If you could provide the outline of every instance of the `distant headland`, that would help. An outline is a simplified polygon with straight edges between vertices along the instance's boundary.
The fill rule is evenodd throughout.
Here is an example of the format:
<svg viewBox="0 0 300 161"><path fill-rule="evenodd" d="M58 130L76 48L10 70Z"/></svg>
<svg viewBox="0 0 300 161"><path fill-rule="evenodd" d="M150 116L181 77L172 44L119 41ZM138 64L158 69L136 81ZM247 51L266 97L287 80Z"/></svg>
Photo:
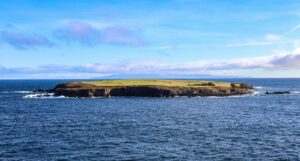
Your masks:
<svg viewBox="0 0 300 161"><path fill-rule="evenodd" d="M112 80L94 81L72 82L65 83L57 85L54 89L43 90L41 89L35 91L40 92L52 92L56 96L79 97L79 98L90 97L100 97L123 96L148 97L167 97L186 96L190 97L199 96L222 96L241 95L250 93L250 89L254 87L245 83L233 83L212 81L190 80L169 80L147 79L130 79L128 80Z"/></svg>

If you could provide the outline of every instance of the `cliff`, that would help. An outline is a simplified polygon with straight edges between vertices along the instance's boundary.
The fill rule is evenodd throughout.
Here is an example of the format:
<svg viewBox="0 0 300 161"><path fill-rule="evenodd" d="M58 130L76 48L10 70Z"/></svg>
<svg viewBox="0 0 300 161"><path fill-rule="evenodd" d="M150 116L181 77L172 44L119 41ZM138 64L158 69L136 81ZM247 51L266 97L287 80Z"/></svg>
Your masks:
<svg viewBox="0 0 300 161"><path fill-rule="evenodd" d="M80 97L100 97L123 96L129 96L152 97L165 97L186 96L190 97L197 96L221 96L240 95L249 93L252 87L244 83L235 83L215 82L207 81L185 80L111 80L109 81L101 81L79 82L70 82L57 85L54 89L48 90L50 92L54 92L54 95L57 96Z"/></svg>

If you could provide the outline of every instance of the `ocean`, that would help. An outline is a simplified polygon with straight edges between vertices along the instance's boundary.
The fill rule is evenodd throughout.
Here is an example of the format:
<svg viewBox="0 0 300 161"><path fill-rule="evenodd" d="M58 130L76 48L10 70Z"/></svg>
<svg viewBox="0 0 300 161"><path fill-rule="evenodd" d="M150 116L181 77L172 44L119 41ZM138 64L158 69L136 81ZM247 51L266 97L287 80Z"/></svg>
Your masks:
<svg viewBox="0 0 300 161"><path fill-rule="evenodd" d="M133 97L89 98L80 99L76 98L56 97L49 95L41 95L30 91L40 88L52 88L59 83L66 82L71 80L0 80L0 160L112 160L241 160L300 160L300 79L218 79L218 81L239 82L245 82L255 86L253 94L242 96L220 97L197 97L155 98ZM291 94L279 95L264 95L265 91L291 91Z"/></svg>

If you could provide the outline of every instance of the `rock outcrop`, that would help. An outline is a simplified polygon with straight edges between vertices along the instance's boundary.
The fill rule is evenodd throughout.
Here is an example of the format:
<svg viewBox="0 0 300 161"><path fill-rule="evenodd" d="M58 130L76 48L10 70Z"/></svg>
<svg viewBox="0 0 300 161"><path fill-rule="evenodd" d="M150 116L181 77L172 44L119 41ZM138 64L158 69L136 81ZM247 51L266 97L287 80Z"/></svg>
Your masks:
<svg viewBox="0 0 300 161"><path fill-rule="evenodd" d="M292 94L292 92L288 91L277 91L273 92L265 92L266 95L274 95L287 94Z"/></svg>
<svg viewBox="0 0 300 161"><path fill-rule="evenodd" d="M205 87L201 88L197 87L179 87L157 86L152 85L150 86L141 85L133 86L97 86L89 84L78 82L71 82L57 85L54 89L48 90L54 92L54 96L58 96L77 97L81 98L86 97L102 97L121 96L125 96L148 97L165 97L186 96L190 97L199 96L221 96L240 95L249 93L252 86L243 83L243 85L233 85L233 83L231 87Z"/></svg>

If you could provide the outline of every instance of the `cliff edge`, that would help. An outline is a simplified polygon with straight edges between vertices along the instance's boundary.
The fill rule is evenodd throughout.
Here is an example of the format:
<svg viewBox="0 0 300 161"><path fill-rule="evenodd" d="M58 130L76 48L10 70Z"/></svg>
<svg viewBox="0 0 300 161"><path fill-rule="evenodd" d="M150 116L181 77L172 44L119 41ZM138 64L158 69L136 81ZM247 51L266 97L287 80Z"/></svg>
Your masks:
<svg viewBox="0 0 300 161"><path fill-rule="evenodd" d="M253 87L247 84L243 83L234 83L220 82L210 81L188 80L107 80L105 81L98 81L76 82L71 82L59 84L53 89L46 91L53 92L55 96L79 97L79 98L90 97L100 97L123 96L150 97L167 97L186 96L190 97L199 96L226 96L248 94Z"/></svg>

